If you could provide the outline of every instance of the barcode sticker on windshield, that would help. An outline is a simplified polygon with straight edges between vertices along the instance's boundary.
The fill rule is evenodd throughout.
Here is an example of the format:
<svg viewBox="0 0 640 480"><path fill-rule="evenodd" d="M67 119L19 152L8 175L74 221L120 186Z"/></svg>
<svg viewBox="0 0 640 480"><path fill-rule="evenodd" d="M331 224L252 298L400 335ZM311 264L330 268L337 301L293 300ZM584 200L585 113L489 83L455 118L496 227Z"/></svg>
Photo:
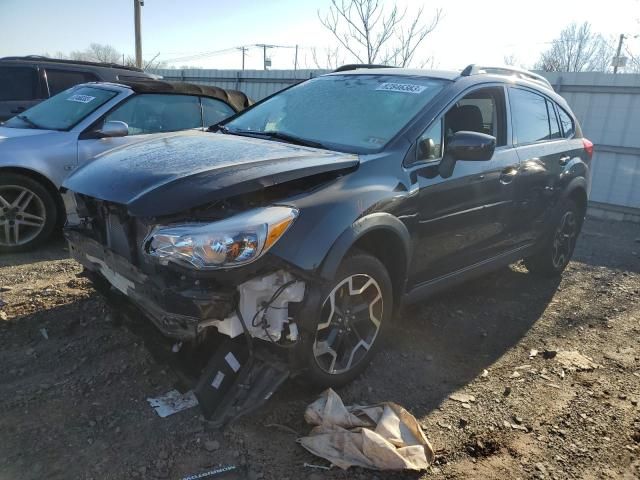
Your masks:
<svg viewBox="0 0 640 480"><path fill-rule="evenodd" d="M81 103L89 103L95 99L96 97L86 95L76 94L66 99L70 101Z"/></svg>
<svg viewBox="0 0 640 480"><path fill-rule="evenodd" d="M391 91L396 92L407 93L418 94L424 91L428 87L421 85L414 84L396 83L382 83L375 89L378 90Z"/></svg>

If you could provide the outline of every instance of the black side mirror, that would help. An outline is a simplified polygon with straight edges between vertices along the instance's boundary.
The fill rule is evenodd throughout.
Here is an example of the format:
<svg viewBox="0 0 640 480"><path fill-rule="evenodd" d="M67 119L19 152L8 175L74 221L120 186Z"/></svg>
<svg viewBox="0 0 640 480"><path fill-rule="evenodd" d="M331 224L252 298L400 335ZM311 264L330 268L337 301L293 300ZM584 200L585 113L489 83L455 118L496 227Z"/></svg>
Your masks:
<svg viewBox="0 0 640 480"><path fill-rule="evenodd" d="M496 138L490 135L477 132L467 131L457 131L450 139L446 147L445 155L451 156L454 160L477 161L486 161L492 158L496 145Z"/></svg>

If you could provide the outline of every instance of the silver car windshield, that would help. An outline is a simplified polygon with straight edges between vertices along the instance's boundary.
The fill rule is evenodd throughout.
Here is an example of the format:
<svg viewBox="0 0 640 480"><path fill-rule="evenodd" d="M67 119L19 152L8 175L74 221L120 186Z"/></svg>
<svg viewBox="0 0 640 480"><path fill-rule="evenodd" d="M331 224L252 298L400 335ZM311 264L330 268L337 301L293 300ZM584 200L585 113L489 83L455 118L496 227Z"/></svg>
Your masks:
<svg viewBox="0 0 640 480"><path fill-rule="evenodd" d="M338 150L349 151L358 153L379 150L391 140L448 82L444 80L423 77L363 74L353 75L324 76L303 83L278 94L240 115L225 125L224 130L229 133L257 135L277 140L296 139L310 145L314 143Z"/></svg>
<svg viewBox="0 0 640 480"><path fill-rule="evenodd" d="M52 130L68 130L117 95L116 91L87 86L81 86L64 91L40 103L7 121L3 126L15 128L30 128Z"/></svg>

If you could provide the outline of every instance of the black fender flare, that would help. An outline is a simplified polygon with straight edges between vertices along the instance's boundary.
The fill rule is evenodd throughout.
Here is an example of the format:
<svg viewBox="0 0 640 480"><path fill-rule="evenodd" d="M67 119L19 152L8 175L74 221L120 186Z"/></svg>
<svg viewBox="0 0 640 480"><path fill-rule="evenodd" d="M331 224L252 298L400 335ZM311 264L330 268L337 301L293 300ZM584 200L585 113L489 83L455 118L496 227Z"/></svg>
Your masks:
<svg viewBox="0 0 640 480"><path fill-rule="evenodd" d="M334 279L340 264L347 253L357 241L368 233L380 230L386 230L396 235L400 240L403 246L406 261L405 272L408 271L411 255L411 243L409 231L403 222L395 216L391 214L383 212L377 212L361 217L357 220L338 237L326 255L319 270L320 277L327 280Z"/></svg>
<svg viewBox="0 0 640 480"><path fill-rule="evenodd" d="M566 187L563 188L563 192L561 198L561 199L565 199L569 197L578 189L582 189L587 196L587 181L584 177L580 176L574 178L570 180Z"/></svg>

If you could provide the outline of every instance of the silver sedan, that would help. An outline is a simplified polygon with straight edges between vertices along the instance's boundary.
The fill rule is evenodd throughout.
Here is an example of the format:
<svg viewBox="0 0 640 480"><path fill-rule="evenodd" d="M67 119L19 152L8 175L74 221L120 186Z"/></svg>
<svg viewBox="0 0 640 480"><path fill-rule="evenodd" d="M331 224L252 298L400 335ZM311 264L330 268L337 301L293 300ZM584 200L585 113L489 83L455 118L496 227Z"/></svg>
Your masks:
<svg viewBox="0 0 640 480"><path fill-rule="evenodd" d="M65 209L58 189L68 175L97 155L116 147L120 147L168 132L189 129L203 130L240 110L250 103L242 93L187 84L172 84L165 82L149 81L137 84L89 83L75 86L25 111L0 125L0 252L22 251L32 248L45 241L65 219Z"/></svg>

